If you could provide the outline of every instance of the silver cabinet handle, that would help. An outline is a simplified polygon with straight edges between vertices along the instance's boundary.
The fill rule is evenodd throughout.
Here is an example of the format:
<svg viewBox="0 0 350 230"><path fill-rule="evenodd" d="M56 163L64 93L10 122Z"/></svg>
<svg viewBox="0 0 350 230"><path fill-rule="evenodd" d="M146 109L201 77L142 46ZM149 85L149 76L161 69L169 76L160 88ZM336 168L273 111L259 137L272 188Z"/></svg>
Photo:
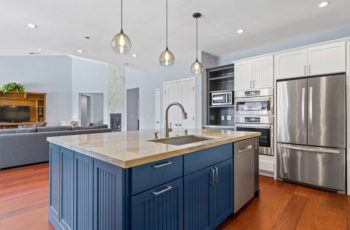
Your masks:
<svg viewBox="0 0 350 230"><path fill-rule="evenodd" d="M217 185L219 181L219 172L218 167L214 167L215 171L215 177L216 175L215 182Z"/></svg>
<svg viewBox="0 0 350 230"><path fill-rule="evenodd" d="M308 74L307 73L306 69L307 67L308 66L304 65L304 75Z"/></svg>
<svg viewBox="0 0 350 230"><path fill-rule="evenodd" d="M310 64L308 70L309 74L311 74L311 66Z"/></svg>
<svg viewBox="0 0 350 230"><path fill-rule="evenodd" d="M240 153L244 152L253 148L253 145L249 145L242 148L239 148L238 153Z"/></svg>
<svg viewBox="0 0 350 230"><path fill-rule="evenodd" d="M280 144L280 147L288 149L298 150L299 151L303 151L319 153L331 153L338 154L343 153L339 150L335 149L327 149L320 147L306 147L296 146L285 144Z"/></svg>
<svg viewBox="0 0 350 230"><path fill-rule="evenodd" d="M312 135L313 133L313 87L311 87L313 86L309 87L309 93L308 110L308 124L310 128L309 130Z"/></svg>
<svg viewBox="0 0 350 230"><path fill-rule="evenodd" d="M171 190L172 188L172 186L167 185L164 187L166 188L160 191L153 191L153 194L156 196L158 196L166 192Z"/></svg>
<svg viewBox="0 0 350 230"><path fill-rule="evenodd" d="M159 164L153 165L153 168L157 168L156 169L171 165L173 163L170 161L168 162L161 163Z"/></svg>
<svg viewBox="0 0 350 230"><path fill-rule="evenodd" d="M213 168L211 168L211 184L214 185L215 183L215 169Z"/></svg>

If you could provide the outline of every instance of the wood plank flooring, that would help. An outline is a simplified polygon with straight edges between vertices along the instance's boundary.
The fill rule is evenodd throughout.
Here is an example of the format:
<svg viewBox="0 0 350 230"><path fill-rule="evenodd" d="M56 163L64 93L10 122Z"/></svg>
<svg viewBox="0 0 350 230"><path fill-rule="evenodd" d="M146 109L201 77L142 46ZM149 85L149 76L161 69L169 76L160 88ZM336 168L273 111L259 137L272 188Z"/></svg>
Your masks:
<svg viewBox="0 0 350 230"><path fill-rule="evenodd" d="M267 177L260 177L260 181L261 195L259 199L254 199L246 208L237 215L229 218L219 229L222 230L245 229L259 230L272 229L281 229L330 230L350 230L350 197L343 196L337 194L287 183L279 182ZM48 221L48 164L41 164L10 169L0 171L0 230L52 230L53 228Z"/></svg>

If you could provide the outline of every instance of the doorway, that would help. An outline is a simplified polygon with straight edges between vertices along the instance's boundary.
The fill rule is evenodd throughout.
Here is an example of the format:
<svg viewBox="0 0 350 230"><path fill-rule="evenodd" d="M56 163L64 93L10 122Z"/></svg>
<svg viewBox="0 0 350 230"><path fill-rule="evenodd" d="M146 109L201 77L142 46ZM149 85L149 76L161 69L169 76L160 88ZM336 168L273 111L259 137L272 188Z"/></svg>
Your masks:
<svg viewBox="0 0 350 230"><path fill-rule="evenodd" d="M139 88L133 88L131 89L127 89L127 131L139 130Z"/></svg>
<svg viewBox="0 0 350 230"><path fill-rule="evenodd" d="M79 96L80 118L80 125L83 127L87 127L91 125L92 124L103 124L103 112L104 108L103 103L103 94L101 93L80 93Z"/></svg>

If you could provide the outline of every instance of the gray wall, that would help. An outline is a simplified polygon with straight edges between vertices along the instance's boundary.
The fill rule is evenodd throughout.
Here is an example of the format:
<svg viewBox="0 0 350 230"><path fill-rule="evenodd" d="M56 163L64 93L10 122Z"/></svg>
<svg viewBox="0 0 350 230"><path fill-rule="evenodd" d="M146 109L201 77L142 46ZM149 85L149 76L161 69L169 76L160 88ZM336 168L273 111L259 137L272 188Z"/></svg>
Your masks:
<svg viewBox="0 0 350 230"><path fill-rule="evenodd" d="M56 124L60 121L65 121L70 120L71 116L71 58L67 56L2 56L0 59L0 86L9 82L17 82L25 85L27 91L42 92L47 93L47 121L51 124Z"/></svg>

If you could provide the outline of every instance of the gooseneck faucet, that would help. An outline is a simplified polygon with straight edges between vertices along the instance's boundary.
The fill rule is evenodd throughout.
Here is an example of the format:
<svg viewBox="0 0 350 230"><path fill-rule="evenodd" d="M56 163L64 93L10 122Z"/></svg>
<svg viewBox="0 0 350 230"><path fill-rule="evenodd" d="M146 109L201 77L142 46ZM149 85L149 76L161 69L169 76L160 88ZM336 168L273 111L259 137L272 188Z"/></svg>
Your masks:
<svg viewBox="0 0 350 230"><path fill-rule="evenodd" d="M169 129L169 123L168 119L169 113L169 109L173 106L177 106L181 109L182 115L182 116L184 120L187 119L187 114L182 104L181 104L177 102L172 102L174 103L171 103L167 106L165 114L165 137L169 137L169 132L173 131L172 130L171 126Z"/></svg>

